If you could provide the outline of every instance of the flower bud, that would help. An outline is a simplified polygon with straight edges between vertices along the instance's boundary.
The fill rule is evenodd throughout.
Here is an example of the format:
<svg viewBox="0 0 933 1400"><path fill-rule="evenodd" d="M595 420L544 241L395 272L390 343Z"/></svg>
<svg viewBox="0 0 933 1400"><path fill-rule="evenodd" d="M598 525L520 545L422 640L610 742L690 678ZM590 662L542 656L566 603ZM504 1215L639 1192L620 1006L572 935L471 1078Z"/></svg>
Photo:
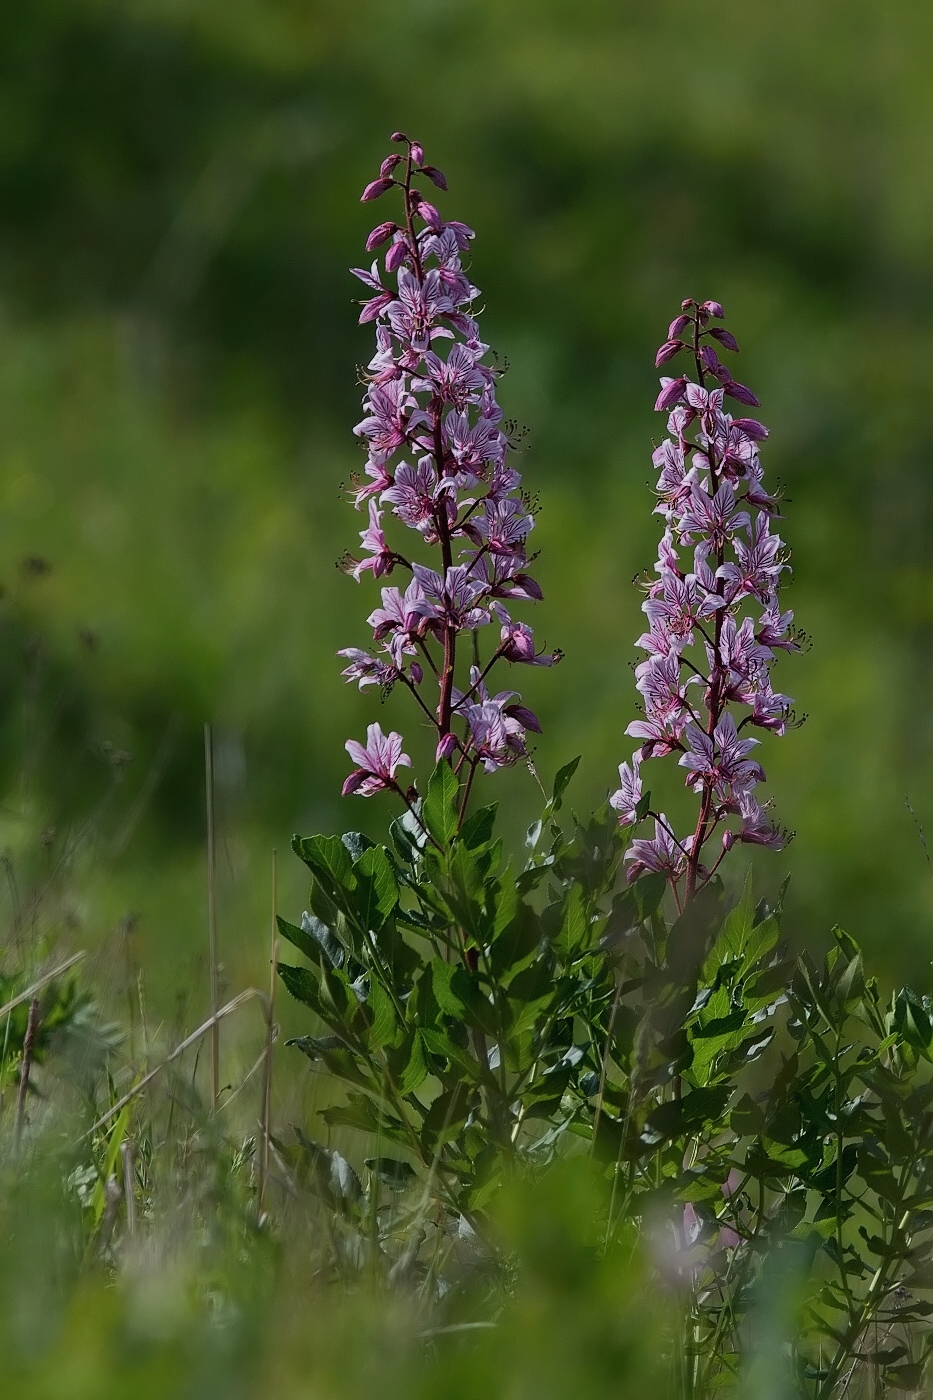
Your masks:
<svg viewBox="0 0 933 1400"><path fill-rule="evenodd" d="M410 665L409 670L410 677L415 685L420 685L423 680L423 669L417 661L413 661Z"/></svg>
<svg viewBox="0 0 933 1400"><path fill-rule="evenodd" d="M407 135L400 131L394 131L389 139L394 143L404 143L408 141Z"/></svg>
<svg viewBox="0 0 933 1400"><path fill-rule="evenodd" d="M707 345L700 350L700 359L705 368L716 378L723 382L730 379L729 372L721 362L713 346Z"/></svg>
<svg viewBox="0 0 933 1400"><path fill-rule="evenodd" d="M367 202L377 199L387 192L392 187L395 182L391 179L387 178L380 178L367 185L361 197L361 202Z"/></svg>
<svg viewBox="0 0 933 1400"><path fill-rule="evenodd" d="M669 410L682 399L686 385L686 377L681 377L676 379L666 378L661 379L662 389L655 403L655 411L661 412Z"/></svg>
<svg viewBox="0 0 933 1400"><path fill-rule="evenodd" d="M397 270L405 260L408 254L408 246L407 241L403 238L399 238L387 252L385 260L386 269L389 273Z"/></svg>
<svg viewBox="0 0 933 1400"><path fill-rule="evenodd" d="M424 154L422 146L417 142L412 143L410 153L413 164L420 166L424 159Z"/></svg>
<svg viewBox="0 0 933 1400"><path fill-rule="evenodd" d="M440 189L446 191L448 187L446 178L443 173L437 167L430 165L423 165L421 172L435 184Z"/></svg>
<svg viewBox="0 0 933 1400"><path fill-rule="evenodd" d="M692 298L689 298L682 301L681 305L682 307L682 311L687 312L696 304Z"/></svg>
<svg viewBox="0 0 933 1400"><path fill-rule="evenodd" d="M443 735L437 744L435 758L437 762L444 760L449 760L457 747L457 741L456 736L452 733L448 733Z"/></svg>
<svg viewBox="0 0 933 1400"><path fill-rule="evenodd" d="M734 399L753 407L760 407L760 401L750 389L739 383L734 381L724 382L725 393Z"/></svg>
<svg viewBox="0 0 933 1400"><path fill-rule="evenodd" d="M373 251L387 241L397 229L397 225L393 222L389 221L378 226L372 231L367 239L365 246L367 251Z"/></svg>
<svg viewBox="0 0 933 1400"><path fill-rule="evenodd" d="M700 310L707 312L708 316L718 319L725 319L725 313L721 304L716 301L709 300L702 303Z"/></svg>
<svg viewBox="0 0 933 1400"><path fill-rule="evenodd" d="M672 340L680 336L682 332L690 323L690 317L686 315L680 315L671 322L668 331L668 338Z"/></svg>
<svg viewBox="0 0 933 1400"><path fill-rule="evenodd" d="M671 338L661 345L657 353L655 363L656 368L671 360L680 350L686 348L683 342L678 339Z"/></svg>
<svg viewBox="0 0 933 1400"><path fill-rule="evenodd" d="M422 219L432 228L438 228L441 224L441 218L439 212L434 205L421 199L417 206L417 212Z"/></svg>
<svg viewBox="0 0 933 1400"><path fill-rule="evenodd" d="M708 333L719 341L725 348L733 352L738 353L739 349L738 343L730 332L724 328L718 327L713 327Z"/></svg>
<svg viewBox="0 0 933 1400"><path fill-rule="evenodd" d="M755 441L763 441L769 436L769 430L757 420L749 418L735 418L732 425L747 437Z"/></svg>
<svg viewBox="0 0 933 1400"><path fill-rule="evenodd" d="M532 711L526 707L518 704L512 704L504 707L504 713L510 717L517 720L525 729L540 734L541 730L540 722Z"/></svg>
<svg viewBox="0 0 933 1400"><path fill-rule="evenodd" d="M394 170L401 161L402 157L396 153L386 158L382 163L380 167L380 176L387 177L391 175Z"/></svg>

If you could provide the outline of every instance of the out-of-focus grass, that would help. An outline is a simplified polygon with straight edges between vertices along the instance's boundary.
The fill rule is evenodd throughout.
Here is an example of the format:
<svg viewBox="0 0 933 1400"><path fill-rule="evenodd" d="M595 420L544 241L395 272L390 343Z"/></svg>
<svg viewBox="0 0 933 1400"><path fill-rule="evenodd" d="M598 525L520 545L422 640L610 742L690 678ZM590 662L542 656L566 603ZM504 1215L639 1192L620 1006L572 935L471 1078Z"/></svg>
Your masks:
<svg viewBox="0 0 933 1400"><path fill-rule="evenodd" d="M547 1397L642 1395L647 1385L660 1395L667 1389L660 1345L664 1326L676 1311L676 1298L646 1295L639 1258L626 1248L601 1257L596 1219L605 1189L580 1163L559 1169L542 1187L514 1186L500 1205L500 1241L514 1260L506 1283L444 1299L425 1298L413 1284L347 1268L347 1282L331 1280L324 1265L327 1228L323 1218L302 1220L294 1202L266 1235L246 1223L236 1179L210 1153L174 1181L174 1201L167 1192L153 1203L160 1217L144 1221L136 1243L119 1226L111 1242L85 1244L86 1258L78 1268L83 1235L75 1203L62 1199L53 1150L11 1194L5 1182L0 1255L0 1330L3 1388L25 1400L180 1399L184 1397L324 1397L351 1400L377 1392L386 1397L533 1393Z"/></svg>

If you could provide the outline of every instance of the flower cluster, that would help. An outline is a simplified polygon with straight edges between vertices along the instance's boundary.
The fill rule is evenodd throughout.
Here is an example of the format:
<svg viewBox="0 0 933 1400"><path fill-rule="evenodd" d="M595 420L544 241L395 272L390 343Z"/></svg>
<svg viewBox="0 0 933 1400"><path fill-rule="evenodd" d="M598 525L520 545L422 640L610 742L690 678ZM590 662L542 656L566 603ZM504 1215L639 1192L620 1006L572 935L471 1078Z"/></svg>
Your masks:
<svg viewBox="0 0 933 1400"><path fill-rule="evenodd" d="M368 452L364 477L353 481L355 505L368 508L368 527L361 532L362 558L346 556L341 565L358 581L368 572L379 580L402 568L409 576L405 587L385 586L369 620L375 645L371 650L345 649L338 653L349 662L342 675L361 688L405 685L436 732L437 751L470 781L478 766L493 772L526 754L526 732L541 730L536 718L510 690L490 696L485 682L496 662L551 665L560 655L537 649L531 628L513 619L507 604L541 599L541 589L528 572L527 538L534 524L534 508L507 456L509 440L494 390L498 375L472 310L478 292L463 269L463 256L475 234L463 222L445 222L421 190L425 180L446 191L445 176L425 161L421 145L396 132L391 139L405 150L389 156L361 198L365 203L395 191L402 199L401 219L378 224L367 240L367 251L386 250L369 268L352 270L372 294L364 303L359 321L376 323L376 351L366 374L365 416L354 430ZM350 740L346 746L357 765L343 789L367 796L386 788L401 792L394 770L407 761L399 734L386 735L374 724L366 747ZM387 511L415 535L414 544L436 551L432 568L389 544L383 524ZM498 636L484 662L480 655L479 630L493 624Z"/></svg>
<svg viewBox="0 0 933 1400"><path fill-rule="evenodd" d="M654 575L647 584L643 610L649 624L637 644L648 656L635 670L644 715L625 730L641 743L631 762L620 765L620 786L610 799L624 825L654 817L655 837L633 840L626 855L630 880L647 870L666 873L677 898L690 898L737 840L779 848L785 839L753 792L766 775L752 755L759 741L748 732L751 726L782 734L792 721L790 699L772 689L771 669L778 651L800 649L791 611L782 611L777 597L782 575L789 569L787 552L771 525L778 513L777 500L765 490L758 450L768 431L755 417L732 417L723 406L727 398L754 409L759 401L720 361L717 346L737 353L735 337L719 324L725 316L719 303L686 300L656 358L659 367L683 352L692 353L697 379L663 377L655 409L668 414L668 436L655 451L657 513L665 524ZM700 799L694 831L680 839L663 813L649 812L642 788L642 761L677 752L689 787ZM713 866L703 865L704 848L718 830L721 846Z"/></svg>

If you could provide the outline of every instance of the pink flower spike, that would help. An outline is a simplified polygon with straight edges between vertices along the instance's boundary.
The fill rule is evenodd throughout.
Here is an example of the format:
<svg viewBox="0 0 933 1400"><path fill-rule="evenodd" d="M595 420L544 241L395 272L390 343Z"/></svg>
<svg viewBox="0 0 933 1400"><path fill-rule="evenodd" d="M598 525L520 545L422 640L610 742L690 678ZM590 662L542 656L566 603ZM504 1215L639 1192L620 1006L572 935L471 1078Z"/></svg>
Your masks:
<svg viewBox="0 0 933 1400"><path fill-rule="evenodd" d="M609 799L623 826L633 823L642 797L641 764L674 753L700 803L692 828L679 839L664 817L657 818L654 838L633 840L626 854L629 881L648 870L665 874L681 910L717 871L721 857L738 843L779 849L790 837L774 825L754 791L766 776L753 754L755 729L782 735L794 725L791 697L774 690L770 671L779 652L800 650L802 634L793 628L793 612L782 610L778 587L790 567L785 545L774 529L779 503L765 488L758 447L769 438L766 426L754 417L732 417L725 405L729 398L754 407L759 402L752 390L734 380L718 357L717 348L737 352L739 345L729 329L708 324L725 316L720 302L685 299L656 357L659 365L673 356L689 328L710 339L699 348L698 384L688 377L663 378L655 409L667 412L667 437L654 451L656 513L662 517L663 531L653 572L641 576L648 627L635 644L648 655L634 667L641 712L624 730L640 743L633 760L619 767L620 786ZM704 847L714 839L722 854L705 866Z"/></svg>
<svg viewBox="0 0 933 1400"><path fill-rule="evenodd" d="M375 350L360 378L364 388L364 412L353 430L365 451L365 469L352 474L348 494L358 508L368 505L368 527L361 532L361 559L345 553L338 566L360 583L367 573L380 580L399 569L410 573L406 586L381 588L381 605L371 610L372 649L343 648L344 678L364 689L409 690L438 738L438 756L467 762L466 773L493 772L527 757L527 733L541 731L537 716L510 690L489 696L484 677L506 662L549 667L561 654L537 651L530 627L513 621L506 604L539 600L542 591L529 572L528 538L537 510L534 498L523 492L495 388L502 370L481 338L478 293L462 263L475 234L465 222L445 220L424 194L428 181L440 191L448 188L443 171L425 161L422 146L397 130L392 138L403 150L387 156L362 196L365 203L396 187L406 192L404 219L379 223L366 239L373 266L353 270L368 290L359 321L375 324ZM395 766L409 764L398 735L370 726L367 744L347 743L357 768L345 778L344 792L366 796L395 785ZM473 633L492 624L498 635L485 646L486 668L473 667L466 691L457 691L453 658L464 658ZM396 550L394 534L401 529L413 535Z"/></svg>

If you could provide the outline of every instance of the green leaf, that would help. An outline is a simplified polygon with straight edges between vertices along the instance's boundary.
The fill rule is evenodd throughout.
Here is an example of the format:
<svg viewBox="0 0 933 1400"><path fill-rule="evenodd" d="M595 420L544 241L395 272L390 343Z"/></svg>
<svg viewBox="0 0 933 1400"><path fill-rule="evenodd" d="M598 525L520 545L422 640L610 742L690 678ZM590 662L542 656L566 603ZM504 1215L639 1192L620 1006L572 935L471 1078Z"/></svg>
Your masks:
<svg viewBox="0 0 933 1400"><path fill-rule="evenodd" d="M378 978L373 977L367 1004L372 1017L372 1023L369 1033L368 1041L371 1048L379 1048L397 1043L401 1029L394 1004L391 997Z"/></svg>
<svg viewBox="0 0 933 1400"><path fill-rule="evenodd" d="M277 963L277 972L290 995L326 1019L322 1006L318 979L308 969L287 964Z"/></svg>
<svg viewBox="0 0 933 1400"><path fill-rule="evenodd" d="M554 782L551 803L551 809L555 812L560 810L564 793L575 774L581 760L581 756L577 756L558 770Z"/></svg>
<svg viewBox="0 0 933 1400"><path fill-rule="evenodd" d="M839 963L833 969L833 991L838 1002L846 1011L851 1012L860 1004L865 992L864 969L861 951L853 939L837 925L832 931L840 953ZM930 1037L928 1033L927 1046Z"/></svg>
<svg viewBox="0 0 933 1400"><path fill-rule="evenodd" d="M509 979L531 963L538 954L543 938L543 932L537 916L530 906L521 903L515 911L514 915L493 943L490 952L491 975L501 984L507 984Z"/></svg>
<svg viewBox="0 0 933 1400"><path fill-rule="evenodd" d="M498 804L492 804L474 811L465 822L460 833L460 838L464 845L471 849L477 848L487 843L492 839Z"/></svg>
<svg viewBox="0 0 933 1400"><path fill-rule="evenodd" d="M699 889L672 925L670 935L667 940L667 964L672 976L682 984L694 983L706 961L706 956L713 941L713 931L720 927L723 897L719 883L711 881Z"/></svg>
<svg viewBox="0 0 933 1400"><path fill-rule="evenodd" d="M750 976L744 985L742 995L743 1003L749 1011L753 1012L774 1004L785 995L790 986L796 964L795 959L788 959Z"/></svg>
<svg viewBox="0 0 933 1400"><path fill-rule="evenodd" d="M431 960L432 982L434 994L443 1012L456 1020L479 1027L491 1034L495 1034L496 1029L494 1009L471 974L460 965L447 963L436 958Z"/></svg>
<svg viewBox="0 0 933 1400"><path fill-rule="evenodd" d="M350 853L339 837L318 835L307 838L293 837L293 849L321 882L328 894L335 898L353 890L356 883L353 873Z"/></svg>
<svg viewBox="0 0 933 1400"><path fill-rule="evenodd" d="M324 1052L340 1048L343 1043L341 1039L333 1034L325 1037L302 1036L289 1038L284 1042L287 1047L295 1047L302 1051L308 1058L314 1062L320 1061Z"/></svg>
<svg viewBox="0 0 933 1400"><path fill-rule="evenodd" d="M448 963L435 957L430 964L433 993L439 1007L446 1014L457 1020L465 1019L466 1005L450 986L455 973L460 970L456 964Z"/></svg>
<svg viewBox="0 0 933 1400"><path fill-rule="evenodd" d="M368 930L378 931L395 908L399 901L399 889L397 880L386 850L382 847L373 845L364 851L355 863L353 869L358 884L354 903L357 914L363 927Z"/></svg>
<svg viewBox="0 0 933 1400"><path fill-rule="evenodd" d="M417 1174L414 1168L407 1162L397 1159L381 1157L365 1159L365 1165L378 1179L382 1184L396 1191L404 1191L416 1180Z"/></svg>
<svg viewBox="0 0 933 1400"><path fill-rule="evenodd" d="M355 862L364 851L373 847L375 843L365 834L358 832L348 832L341 835L341 840Z"/></svg>
<svg viewBox="0 0 933 1400"><path fill-rule="evenodd" d="M349 1126L373 1134L392 1135L403 1127L396 1119L391 1119L380 1113L370 1098L361 1093L349 1093L347 1104L329 1107L320 1111L320 1116L331 1126Z"/></svg>
<svg viewBox="0 0 933 1400"><path fill-rule="evenodd" d="M487 1078L484 1069L466 1048L457 1044L445 1030L434 1027L430 1028L422 1027L419 1032L425 1050L435 1057L448 1060L466 1074L472 1081L481 1082Z"/></svg>
<svg viewBox="0 0 933 1400"><path fill-rule="evenodd" d="M710 983L714 980L718 968L726 962L743 962L747 941L753 926L755 907L752 891L751 870L746 875L741 898L728 914L708 956L703 964L702 977L704 982Z"/></svg>
<svg viewBox="0 0 933 1400"><path fill-rule="evenodd" d="M322 950L320 942L303 929L290 923L281 916L277 916L276 923L280 936L293 945L311 961L317 965L321 963Z"/></svg>
<svg viewBox="0 0 933 1400"><path fill-rule="evenodd" d="M649 1145L694 1133L704 1128L715 1130L722 1127L722 1118L731 1093L731 1087L724 1085L711 1088L698 1088L683 1097L659 1105L648 1115L642 1134L642 1140Z"/></svg>
<svg viewBox="0 0 933 1400"><path fill-rule="evenodd" d="M330 966L337 969L343 969L347 959L347 951L343 944L329 925L318 917L305 911L302 915L301 930L318 944Z"/></svg>
<svg viewBox="0 0 933 1400"><path fill-rule="evenodd" d="M389 833L394 846L399 857L409 865L414 865L421 845L416 828L417 824L411 821L410 813L406 811L403 816L392 821L389 827Z"/></svg>
<svg viewBox="0 0 933 1400"><path fill-rule="evenodd" d="M458 841L454 846L450 854L449 870L451 887L449 895L449 902L465 933L477 941L483 941L483 901L485 886L484 874L477 859L476 853Z"/></svg>
<svg viewBox="0 0 933 1400"><path fill-rule="evenodd" d="M305 1038L301 1038L295 1043L311 1058L320 1060L332 1076L378 1095L381 1088L379 1081L374 1078L367 1065L353 1052L340 1045L334 1046L331 1037L318 1039L314 1042L315 1052L310 1054L304 1042Z"/></svg>
<svg viewBox="0 0 933 1400"><path fill-rule="evenodd" d="M420 1032L413 1029L399 1049L388 1052L386 1057L392 1079L401 1095L406 1095L415 1091L428 1076L428 1068L425 1062Z"/></svg>
<svg viewBox="0 0 933 1400"><path fill-rule="evenodd" d="M456 1137L462 1129L470 1112L474 1091L467 1085L459 1084L435 1098L426 1112L423 1124L423 1133L436 1147Z"/></svg>
<svg viewBox="0 0 933 1400"><path fill-rule="evenodd" d="M530 866L518 874L516 878L516 891L522 894L530 893L540 885L551 872L553 864L552 860L548 860L536 865Z"/></svg>
<svg viewBox="0 0 933 1400"><path fill-rule="evenodd" d="M423 804L421 815L425 825L432 838L445 850L456 836L458 823L458 802L460 786L448 761L442 758L437 764L429 781L428 792Z"/></svg>
<svg viewBox="0 0 933 1400"><path fill-rule="evenodd" d="M351 1214L356 1214L355 1208L363 1196L361 1183L353 1169L342 1156L307 1138L297 1127L296 1133L307 1172L318 1193L331 1209Z"/></svg>
<svg viewBox="0 0 933 1400"><path fill-rule="evenodd" d="M636 901L640 920L645 921L658 911L667 886L667 878L662 872L649 872L637 879L631 887Z"/></svg>
<svg viewBox="0 0 933 1400"><path fill-rule="evenodd" d="M730 1117L730 1127L732 1132L739 1136L756 1136L763 1130L765 1123L765 1116L759 1105L746 1093L733 1108Z"/></svg>
<svg viewBox="0 0 933 1400"><path fill-rule="evenodd" d="M898 1389L910 1391L918 1391L924 1386L924 1365L917 1363L911 1363L887 1368L884 1374L887 1383Z"/></svg>
<svg viewBox="0 0 933 1400"><path fill-rule="evenodd" d="M571 957L583 949L587 941L587 936L590 932L583 890L580 885L575 883L570 889L565 899L562 922L554 945L563 957Z"/></svg>

